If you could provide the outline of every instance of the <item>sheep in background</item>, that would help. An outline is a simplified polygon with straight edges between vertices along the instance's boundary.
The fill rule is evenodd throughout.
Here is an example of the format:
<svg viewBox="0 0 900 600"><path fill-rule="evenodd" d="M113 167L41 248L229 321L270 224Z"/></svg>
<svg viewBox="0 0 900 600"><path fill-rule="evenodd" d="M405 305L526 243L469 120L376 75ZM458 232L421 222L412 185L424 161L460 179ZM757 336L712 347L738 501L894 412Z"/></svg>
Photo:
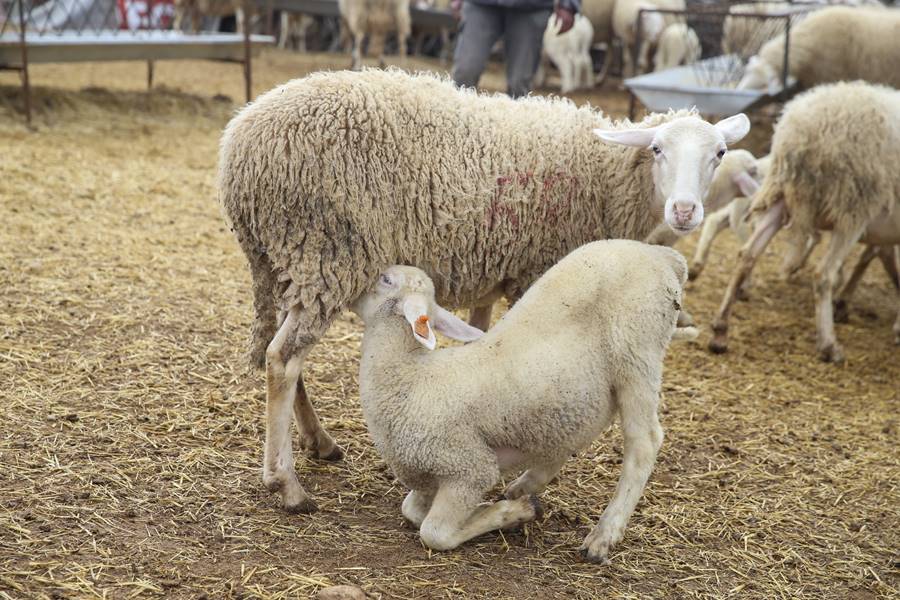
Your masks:
<svg viewBox="0 0 900 600"><path fill-rule="evenodd" d="M416 25L413 34L415 42L414 51L416 55L422 55L426 37L429 33L439 35L441 43L439 56L439 60L444 64L448 59L452 51L451 32L448 27L437 27L437 28L421 25ZM419 0L415 5L419 7L442 11L450 13L450 0Z"/></svg>
<svg viewBox="0 0 900 600"><path fill-rule="evenodd" d="M243 3L239 0L174 0L174 6L173 31L183 31L185 18L190 18L192 32L197 33L200 29L203 17L223 17L234 14L236 21L236 32L243 33L244 19Z"/></svg>
<svg viewBox="0 0 900 600"><path fill-rule="evenodd" d="M647 70L651 49L656 46L663 31L668 23L674 22L672 18L658 13L643 13L641 28L641 45L638 52L637 72L635 68L633 50L636 43L637 30L636 23L642 9L648 10L661 8L676 10L685 10L685 0L616 0L613 12L613 30L616 36L622 41L624 59L623 76L628 77Z"/></svg>
<svg viewBox="0 0 900 600"><path fill-rule="evenodd" d="M392 32L396 32L398 44L398 52L402 61L406 59L406 41L411 33L410 0L338 0L339 11L352 38L352 70L359 70L362 65L362 46L365 36L369 35L369 51L377 57L380 66L384 66L384 45L386 36Z"/></svg>
<svg viewBox="0 0 900 600"><path fill-rule="evenodd" d="M693 63L699 60L701 56L701 48L699 39L695 31L684 23L674 23L667 26L661 34L653 60L654 66L654 71L660 71L679 66Z"/></svg>
<svg viewBox="0 0 900 600"><path fill-rule="evenodd" d="M282 10L280 14L280 25L278 47L285 50L289 41L293 41L297 50L306 52L307 48L306 41L308 31L315 23L314 18L308 15Z"/></svg>
<svg viewBox="0 0 900 600"><path fill-rule="evenodd" d="M576 15L573 27L565 33L558 34L561 24L555 15L551 15L544 34L543 43L544 51L558 68L561 76L561 93L567 93L580 89L588 89L593 87L593 66L590 54L590 49L593 36L593 29L589 20L581 15Z"/></svg>
<svg viewBox="0 0 900 600"><path fill-rule="evenodd" d="M900 69L896 60L900 55L900 10L872 8L830 7L815 12L792 29L789 50L789 74L796 78L800 88L809 88L824 83L858 79L900 88ZM784 36L782 35L765 44L756 56L751 57L737 89L773 89L778 86L783 72Z"/></svg>
<svg viewBox="0 0 900 600"><path fill-rule="evenodd" d="M624 456L621 475L614 497L580 548L584 558L607 563L609 550L621 539L653 468L663 435L657 415L664 357L672 337L696 337L696 330L675 332L687 268L683 257L672 249L623 240L593 242L574 251L545 273L487 335L469 326L435 303L434 286L426 274L417 268L395 266L387 269L353 308L365 322L360 365L360 400L367 424L378 451L404 485L411 489L402 504L403 515L419 529L423 543L434 550L449 550L478 535L539 518L541 509L534 495L542 491L573 453L588 447L619 415L624 438ZM507 487L504 500L480 506L484 495L500 480L501 473L525 472ZM434 330L471 344L436 351Z"/></svg>
<svg viewBox="0 0 900 600"><path fill-rule="evenodd" d="M738 268L730 282L713 325L714 336L709 345L711 351L721 353L727 350L728 318L739 288L774 235L788 222L800 237L808 237L818 229L832 229L826 253L816 269L814 289L816 304L817 348L823 361L843 361L843 351L835 339L832 300L835 284L844 260L857 242L888 246L900 243L900 129L900 92L890 88L858 82L819 86L787 104L774 132L770 169L754 202L754 208L763 212L752 235L741 251ZM900 342L900 317L899 313L893 329Z"/></svg>
<svg viewBox="0 0 900 600"><path fill-rule="evenodd" d="M599 72L594 79L594 85L600 85L604 81L612 62L613 53L613 38L612 17L615 4L615 0L581 0L581 14L589 20L592 26L594 33L591 47L598 45L605 46L604 62Z"/></svg>
<svg viewBox="0 0 900 600"><path fill-rule="evenodd" d="M538 276L575 247L598 238L644 239L662 220L687 234L703 221L702 203L720 157L749 131L749 120L742 114L712 125L687 111L649 115L641 124L617 123L590 107L579 108L567 100L532 97L517 100L456 89L450 79L369 69L363 72L318 73L278 86L241 110L225 129L220 148L218 188L225 215L250 264L255 312L251 349L252 364L267 362L267 424L264 481L270 490L281 492L286 510L311 511L316 507L296 479L290 442L291 408L295 404L302 446L318 457L340 457L340 450L321 426L303 388L302 369L306 355L336 317L370 286L384 268L392 264L415 264L431 275L441 304L476 307L476 323L489 322L491 302L500 297L518 298Z"/></svg>

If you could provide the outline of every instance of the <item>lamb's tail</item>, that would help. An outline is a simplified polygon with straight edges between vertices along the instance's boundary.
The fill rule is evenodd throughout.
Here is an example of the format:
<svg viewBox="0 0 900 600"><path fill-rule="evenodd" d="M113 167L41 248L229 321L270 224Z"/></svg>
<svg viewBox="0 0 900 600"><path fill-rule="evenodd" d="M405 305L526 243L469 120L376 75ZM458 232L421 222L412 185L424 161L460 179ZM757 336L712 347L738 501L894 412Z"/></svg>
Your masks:
<svg viewBox="0 0 900 600"><path fill-rule="evenodd" d="M687 327L677 327L672 336L672 341L688 341L696 339L699 335L699 330L695 327L689 326Z"/></svg>

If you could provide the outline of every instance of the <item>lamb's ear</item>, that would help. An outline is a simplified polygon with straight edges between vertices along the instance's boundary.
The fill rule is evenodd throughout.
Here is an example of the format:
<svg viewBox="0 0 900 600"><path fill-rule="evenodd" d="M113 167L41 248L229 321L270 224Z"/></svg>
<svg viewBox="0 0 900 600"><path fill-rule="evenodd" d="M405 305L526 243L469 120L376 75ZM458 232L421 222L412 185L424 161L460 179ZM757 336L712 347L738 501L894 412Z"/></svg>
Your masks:
<svg viewBox="0 0 900 600"><path fill-rule="evenodd" d="M729 117L718 122L714 126L723 137L726 144L730 145L739 141L745 137L750 129L750 122L747 116L740 112L739 114Z"/></svg>
<svg viewBox="0 0 900 600"><path fill-rule="evenodd" d="M459 341L466 342L470 342L478 339L485 334L483 331L468 324L450 312L438 306L435 306L434 317L434 326L437 331L450 338Z"/></svg>
<svg viewBox="0 0 900 600"><path fill-rule="evenodd" d="M593 129L593 133L605 142L609 143L642 148L647 148L652 142L656 134L658 127L644 129L614 130Z"/></svg>
<svg viewBox="0 0 900 600"><path fill-rule="evenodd" d="M746 171L742 170L737 174L732 177L732 181L737 185L744 197L750 197L754 195L761 185Z"/></svg>
<svg viewBox="0 0 900 600"><path fill-rule="evenodd" d="M404 316L410 325L412 329L414 337L418 342L429 350L433 350L436 345L436 339L431 327L429 318L427 314L428 303L422 296L409 296L403 302L402 308Z"/></svg>

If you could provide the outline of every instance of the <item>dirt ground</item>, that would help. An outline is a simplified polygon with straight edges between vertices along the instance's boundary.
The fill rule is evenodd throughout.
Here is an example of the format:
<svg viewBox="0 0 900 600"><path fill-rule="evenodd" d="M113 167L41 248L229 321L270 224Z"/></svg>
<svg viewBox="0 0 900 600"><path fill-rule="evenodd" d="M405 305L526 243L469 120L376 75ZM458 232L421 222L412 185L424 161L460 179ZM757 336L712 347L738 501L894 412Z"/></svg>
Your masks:
<svg viewBox="0 0 900 600"><path fill-rule="evenodd" d="M372 449L357 403L359 325L349 315L337 324L308 360L307 387L327 427L347 452L341 463L297 459L301 479L321 507L315 515L286 515L260 482L265 388L261 373L247 371L243 359L251 312L249 283L244 261L215 204L214 178L218 135L242 96L239 66L206 62L158 63L156 91L145 93L145 65L138 63L35 66L37 131L25 130L15 75L0 75L0 419L0 598L305 598L328 584L359 584L374 598L852 598L896 598L900 592L900 460L898 456L900 361L890 330L897 309L894 292L880 267L873 267L862 282L849 323L837 327L849 361L841 366L822 364L815 357L810 266L792 283L777 278L779 241L760 263L751 301L736 306L730 354L715 357L705 350L707 331L698 342L674 346L667 360L662 417L666 435L656 470L609 567L580 563L575 550L610 498L621 467L621 437L615 429L569 464L542 496L546 516L518 532L488 534L452 553L429 553L399 515L403 491ZM702 325L714 315L738 247L727 232L716 246L708 270L687 292L689 307ZM268 52L257 61L255 93L315 69L346 67L346 57ZM603 90L575 98L620 115L628 102L611 81ZM759 153L769 141L764 122L749 145ZM487 88L503 88L497 71L486 79Z"/></svg>

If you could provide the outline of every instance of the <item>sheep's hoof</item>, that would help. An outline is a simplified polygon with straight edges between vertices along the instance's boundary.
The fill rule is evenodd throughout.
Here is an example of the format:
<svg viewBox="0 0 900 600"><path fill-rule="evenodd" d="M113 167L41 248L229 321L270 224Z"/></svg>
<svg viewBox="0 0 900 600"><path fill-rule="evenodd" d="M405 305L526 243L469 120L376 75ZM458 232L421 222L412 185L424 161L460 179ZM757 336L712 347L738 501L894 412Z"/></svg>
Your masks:
<svg viewBox="0 0 900 600"><path fill-rule="evenodd" d="M607 566L612 563L606 554L594 554L589 548L583 547L579 549L579 555L582 561Z"/></svg>
<svg viewBox="0 0 900 600"><path fill-rule="evenodd" d="M708 349L714 354L722 354L726 353L728 349L727 338L722 334L716 334L713 338L708 345Z"/></svg>
<svg viewBox="0 0 900 600"><path fill-rule="evenodd" d="M831 343L819 349L819 357L824 362L829 362L835 364L839 364L843 363L845 359L842 348L836 343Z"/></svg>
<svg viewBox="0 0 900 600"><path fill-rule="evenodd" d="M300 443L301 447L306 453L311 458L329 461L338 461L342 459L344 455L342 448L335 443L326 433L321 432L322 440L318 437L310 435L301 437Z"/></svg>
<svg viewBox="0 0 900 600"><path fill-rule="evenodd" d="M291 514L311 514L318 511L318 507L314 501L308 497L295 503L284 503L284 511Z"/></svg>
<svg viewBox="0 0 900 600"><path fill-rule="evenodd" d="M833 303L833 319L835 323L847 323L849 320L849 312L847 303L842 300L838 300Z"/></svg>
<svg viewBox="0 0 900 600"><path fill-rule="evenodd" d="M690 267L688 273L688 280L693 281L697 279L701 274L703 269L703 265L699 264L695 264Z"/></svg>
<svg viewBox="0 0 900 600"><path fill-rule="evenodd" d="M531 495L527 497L527 498L530 505L533 511L534 515L533 519L538 521L543 519L544 515L544 511L540 502L536 495Z"/></svg>
<svg viewBox="0 0 900 600"><path fill-rule="evenodd" d="M319 458L326 461L333 462L339 461L343 459L344 455L343 449L339 446L335 445L333 449L325 456L320 456Z"/></svg>
<svg viewBox="0 0 900 600"><path fill-rule="evenodd" d="M737 289L736 297L738 301L745 301L743 302L749 301L750 297L749 291L742 287Z"/></svg>

